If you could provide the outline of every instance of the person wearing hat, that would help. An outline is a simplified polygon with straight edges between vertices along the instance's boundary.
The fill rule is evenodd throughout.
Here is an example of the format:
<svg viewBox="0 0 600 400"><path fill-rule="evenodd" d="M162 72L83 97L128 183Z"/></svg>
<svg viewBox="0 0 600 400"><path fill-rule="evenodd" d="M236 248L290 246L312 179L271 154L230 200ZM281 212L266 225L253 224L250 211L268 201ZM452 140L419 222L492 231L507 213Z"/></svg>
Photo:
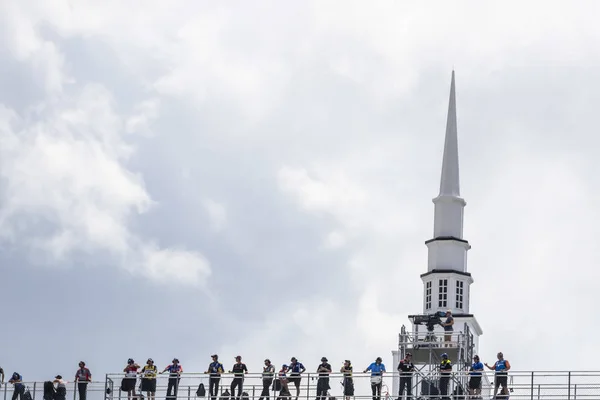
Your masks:
<svg viewBox="0 0 600 400"><path fill-rule="evenodd" d="M289 390L288 382L287 373L290 369L287 364L283 364L278 374L277 382L279 382L280 386L279 390L280 392L279 397L278 395L277 400L287 400L291 398L291 394ZM279 389L274 388L275 391Z"/></svg>
<svg viewBox="0 0 600 400"><path fill-rule="evenodd" d="M92 376L90 370L86 366L85 362L81 361L78 363L79 368L76 373L75 380L77 384L79 396L79 400L86 400L87 391L87 387L88 383L92 381Z"/></svg>
<svg viewBox="0 0 600 400"><path fill-rule="evenodd" d="M56 387L55 400L65 400L66 398L66 391L67 393L66 386L67 382L63 380L62 376L60 375L56 375L54 381L53 379L53 384L56 384Z"/></svg>
<svg viewBox="0 0 600 400"><path fill-rule="evenodd" d="M235 358L236 362L233 366L231 371L228 373L233 373L234 377L232 381L230 386L230 390L232 398L240 399L243 389L244 376L248 371L246 366L242 361L242 357L238 355ZM235 390L237 386L238 392L237 396L235 396Z"/></svg>
<svg viewBox="0 0 600 400"><path fill-rule="evenodd" d="M146 364L141 371L142 377L141 388L140 390L147 393L148 400L154 400L156 391L157 381L156 379L158 371L153 359L149 358Z"/></svg>
<svg viewBox="0 0 600 400"><path fill-rule="evenodd" d="M352 375L353 368L350 360L345 360L343 365L340 370L343 375L343 380L342 384L344 389L344 396L346 396L346 400L350 400L350 398L354 396L354 385Z"/></svg>
<svg viewBox="0 0 600 400"><path fill-rule="evenodd" d="M473 363L469 370L470 379L469 380L469 394L474 397L481 396L481 389L482 373L484 370L484 366L481 362L479 356L475 355L473 358Z"/></svg>
<svg viewBox="0 0 600 400"><path fill-rule="evenodd" d="M448 396L449 386L452 370L452 364L448 357L446 353L441 354L441 361L439 369L440 369L440 378L439 383L440 395L442 396L442 400L450 400L450 397Z"/></svg>
<svg viewBox="0 0 600 400"><path fill-rule="evenodd" d="M446 313L446 320L441 324L444 329L444 341L446 342L445 347L449 347L452 339L453 332L454 318L453 319L452 314L451 310L447 310Z"/></svg>
<svg viewBox="0 0 600 400"><path fill-rule="evenodd" d="M406 388L406 399L408 400L412 399L412 376L415 369L414 365L412 362L412 353L406 353L405 358L399 362L398 368L399 374L399 395L398 400L402 399L405 390Z"/></svg>
<svg viewBox="0 0 600 400"><path fill-rule="evenodd" d="M292 357L291 362L289 366L290 376L288 377L288 381L294 384L296 388L296 400L298 400L300 394L301 374L307 370L302 363L298 361L296 357Z"/></svg>
<svg viewBox="0 0 600 400"><path fill-rule="evenodd" d="M380 400L381 395L382 383L383 374L386 372L385 366L382 362L382 357L377 357L375 361L368 366L363 372L365 373L369 371L371 372L371 385L373 400Z"/></svg>
<svg viewBox="0 0 600 400"><path fill-rule="evenodd" d="M319 374L319 378L317 382L317 400L327 400L327 393L330 388L329 381L329 375L332 371L331 365L328 362L327 357L321 357L321 363L317 369L317 373Z"/></svg>
<svg viewBox="0 0 600 400"><path fill-rule="evenodd" d="M210 374L209 379L209 393L212 400L216 400L218 395L219 385L221 375L224 371L224 367L218 360L218 355L216 354L211 355L212 361L209 365L208 370L204 372Z"/></svg>
<svg viewBox="0 0 600 400"><path fill-rule="evenodd" d="M126 366L123 371L126 374L122 381L121 387L121 391L126 392L128 396L128 400L132 400L132 399L137 397L135 390L136 383L137 379L137 372L140 367L132 358L129 358Z"/></svg>
<svg viewBox="0 0 600 400"><path fill-rule="evenodd" d="M172 361L172 364L169 365L160 373L169 372L169 376L167 389L166 400L175 400L177 397L178 388L181 376L183 372L182 366L180 364L178 359L174 358Z"/></svg>

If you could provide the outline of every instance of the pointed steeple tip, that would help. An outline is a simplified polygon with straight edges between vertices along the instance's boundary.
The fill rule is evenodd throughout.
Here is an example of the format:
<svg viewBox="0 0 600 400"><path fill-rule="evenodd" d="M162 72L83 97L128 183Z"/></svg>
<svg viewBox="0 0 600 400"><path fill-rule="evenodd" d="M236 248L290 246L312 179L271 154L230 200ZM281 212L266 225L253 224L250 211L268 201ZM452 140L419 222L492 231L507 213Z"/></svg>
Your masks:
<svg viewBox="0 0 600 400"><path fill-rule="evenodd" d="M457 133L456 99L455 92L455 73L453 68L452 72L446 130L443 158L439 196L449 196L460 197L459 174L458 144Z"/></svg>

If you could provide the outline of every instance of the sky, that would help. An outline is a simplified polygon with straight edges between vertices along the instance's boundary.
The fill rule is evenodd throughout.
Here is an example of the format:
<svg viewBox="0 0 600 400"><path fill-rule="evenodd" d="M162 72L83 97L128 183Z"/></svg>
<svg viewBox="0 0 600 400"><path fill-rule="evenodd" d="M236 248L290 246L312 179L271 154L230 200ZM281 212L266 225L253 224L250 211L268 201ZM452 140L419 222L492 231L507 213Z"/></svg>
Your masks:
<svg viewBox="0 0 600 400"><path fill-rule="evenodd" d="M492 363L500 350L516 370L590 370L598 367L588 354L600 325L594 311L600 259L596 239L600 234L597 106L600 100L598 2L514 1L495 3L472 1L448 2L260 1L253 2L5 0L0 3L0 290L4 313L0 366L40 381L59 373L70 377L83 359L97 377L121 370L129 356L141 362L151 356L161 367L177 356L187 371L203 372L215 352L227 366L240 353L251 371L258 371L266 356L279 365L295 355L313 371L323 355L336 367L349 357L360 370L380 355L389 366L402 324L409 326L407 315L422 312L423 287L419 275L427 271L426 241L433 235L433 199L438 192L451 70L455 68L462 195L466 200L464 237L472 244L467 265L475 281L471 288L471 309L484 330L480 343L481 360Z"/></svg>

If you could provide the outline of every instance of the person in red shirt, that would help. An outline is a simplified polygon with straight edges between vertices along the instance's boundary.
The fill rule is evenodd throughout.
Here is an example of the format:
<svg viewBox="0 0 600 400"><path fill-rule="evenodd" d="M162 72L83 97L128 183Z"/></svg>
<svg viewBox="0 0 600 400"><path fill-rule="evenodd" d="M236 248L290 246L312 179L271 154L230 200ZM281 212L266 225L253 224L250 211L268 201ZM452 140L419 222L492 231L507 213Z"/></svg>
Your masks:
<svg viewBox="0 0 600 400"><path fill-rule="evenodd" d="M79 400L86 400L87 388L88 383L91 382L92 378L91 373L89 369L85 367L85 362L81 361L79 363L79 368L76 373L75 380L78 384Z"/></svg>
<svg viewBox="0 0 600 400"><path fill-rule="evenodd" d="M133 359L129 358L127 362L127 365L124 369L125 376L122 381L121 386L121 391L127 392L128 396L128 400L131 400L136 397L135 388L137 380L137 372L140 367Z"/></svg>

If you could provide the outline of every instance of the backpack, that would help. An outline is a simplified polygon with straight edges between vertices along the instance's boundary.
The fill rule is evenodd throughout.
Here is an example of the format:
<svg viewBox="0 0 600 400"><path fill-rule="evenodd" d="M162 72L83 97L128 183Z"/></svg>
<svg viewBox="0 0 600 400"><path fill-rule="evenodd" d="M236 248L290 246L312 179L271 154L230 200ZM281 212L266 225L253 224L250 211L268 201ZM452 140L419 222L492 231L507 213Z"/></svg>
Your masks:
<svg viewBox="0 0 600 400"><path fill-rule="evenodd" d="M222 394L220 398L222 400L229 400L230 396L231 396L228 390L226 389Z"/></svg>
<svg viewBox="0 0 600 400"><path fill-rule="evenodd" d="M249 394L247 392L243 392L241 398L243 400L249 400Z"/></svg>
<svg viewBox="0 0 600 400"><path fill-rule="evenodd" d="M33 400L33 398L31 394L31 393L28 388L27 389L23 395L23 400Z"/></svg>
<svg viewBox="0 0 600 400"><path fill-rule="evenodd" d="M280 380L279 379L275 379L273 383L273 390L276 391L281 391L282 389L282 385Z"/></svg>
<svg viewBox="0 0 600 400"><path fill-rule="evenodd" d="M206 393L205 387L203 383L200 383L196 392L196 396L199 397L205 397Z"/></svg>

